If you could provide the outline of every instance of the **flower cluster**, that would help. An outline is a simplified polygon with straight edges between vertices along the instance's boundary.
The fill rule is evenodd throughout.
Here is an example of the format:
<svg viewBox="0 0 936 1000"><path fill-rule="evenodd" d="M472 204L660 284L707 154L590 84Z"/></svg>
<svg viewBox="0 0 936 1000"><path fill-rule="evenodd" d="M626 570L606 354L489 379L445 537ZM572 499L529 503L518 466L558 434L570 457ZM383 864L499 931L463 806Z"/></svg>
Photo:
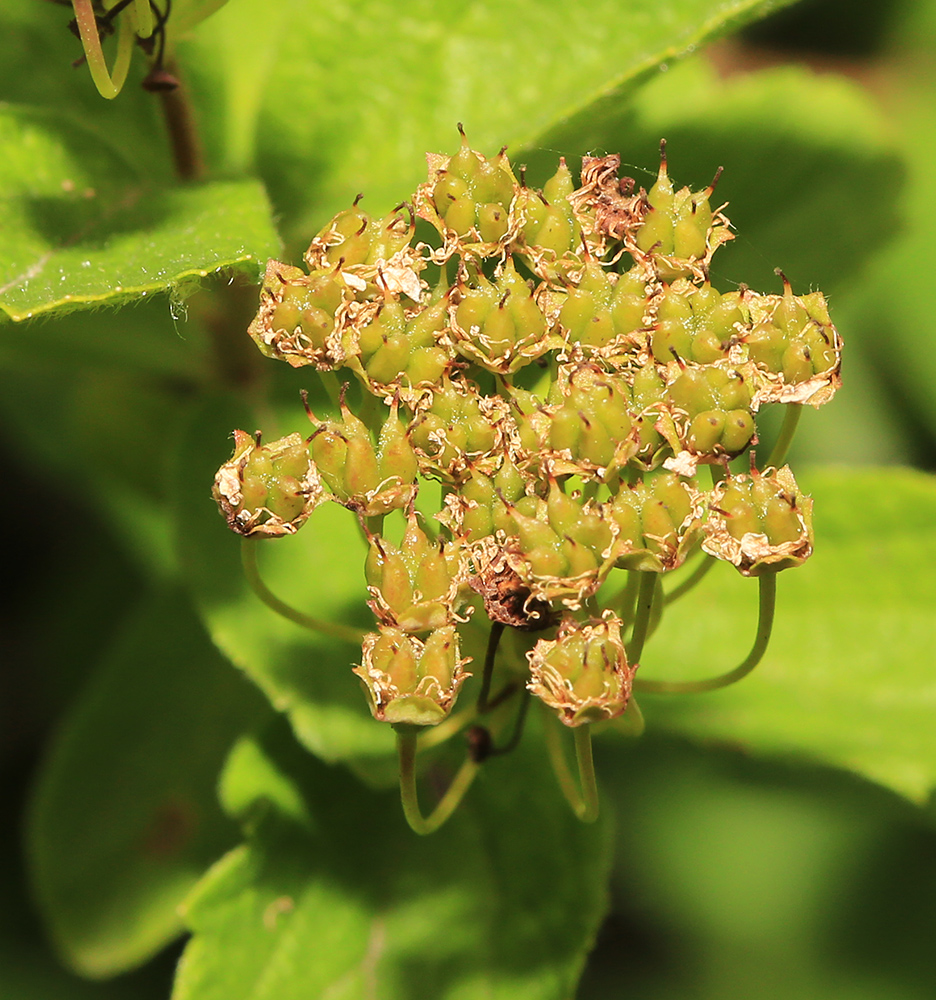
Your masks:
<svg viewBox="0 0 936 1000"><path fill-rule="evenodd" d="M633 605L601 588L616 569L661 577L699 551L730 562L744 575L758 576L801 563L811 552L811 508L787 467L734 474L728 463L757 444L757 415L766 404L818 406L830 399L839 384L841 344L820 292L797 296L784 278L782 295L714 288L709 278L712 255L733 236L727 217L712 202L715 186L676 189L668 174L664 145L658 177L648 192L619 175L619 156L584 157L579 187L563 160L541 190L527 186L503 152L489 158L473 150L463 136L455 156L429 155L428 180L388 216L374 219L355 202L313 238L302 268L270 260L250 335L266 355L323 373L341 372L340 413L324 420L308 410L314 430L269 444L238 430L234 456L219 472L214 493L231 527L245 536L282 535L296 531L322 501L341 503L357 515L368 540L366 586L377 629L364 639L359 675L376 719L425 727L445 719L466 676L459 635L469 618L486 615L493 627L543 633L528 652L527 688L574 728L626 710L637 664L629 661L625 637L633 628ZM428 479L441 482L443 500L433 519L415 513L415 498ZM384 518L399 510L406 527L399 546L383 535ZM700 483L701 466L711 466L710 483Z"/></svg>

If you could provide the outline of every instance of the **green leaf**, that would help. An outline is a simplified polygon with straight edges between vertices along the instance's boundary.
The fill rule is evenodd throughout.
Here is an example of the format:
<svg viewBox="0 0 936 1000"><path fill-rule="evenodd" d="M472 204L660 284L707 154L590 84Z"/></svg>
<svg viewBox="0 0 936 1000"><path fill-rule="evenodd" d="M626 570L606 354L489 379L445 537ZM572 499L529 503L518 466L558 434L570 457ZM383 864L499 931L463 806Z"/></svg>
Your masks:
<svg viewBox="0 0 936 1000"><path fill-rule="evenodd" d="M515 156L527 162L537 184L553 173L557 149L576 159L583 151L602 150L622 153L622 173L633 173L639 185L649 188L657 177L659 140L666 137L670 177L697 190L709 183L719 166L724 166L712 204L730 203L727 211L738 237L715 255L711 276L716 284L743 282L760 291L781 291L774 269L781 266L799 292L818 287L828 293L835 284L852 279L857 268L879 248L877 242L868 239L867 216L856 208L872 189L877 192L874 211L876 228L885 231L895 228L902 164L888 123L865 90L844 77L815 73L796 65L721 78L703 54L659 73L629 101L617 104L608 116L585 116L550 129Z"/></svg>
<svg viewBox="0 0 936 1000"><path fill-rule="evenodd" d="M270 611L249 589L240 566L240 538L229 530L209 493L218 466L230 458L232 429L264 426L270 438L296 430L304 433L309 426L297 399L290 422L275 430L228 397L212 397L192 413L176 477L176 528L183 573L216 646L261 687L276 709L287 714L301 742L325 760L385 757L393 751L393 735L388 726L373 721L352 666L360 660L360 648L310 632ZM265 582L282 600L319 619L372 627L364 578L365 546L354 515L335 503L320 506L296 536L260 542L258 558Z"/></svg>
<svg viewBox="0 0 936 1000"><path fill-rule="evenodd" d="M294 788L287 796L275 790L248 843L225 857L210 871L188 902L185 918L195 934L182 959L173 1000L235 1000L264 997L293 1000L315 997L486 997L492 1000L559 1000L570 996L606 905L610 829L608 824L579 824L559 794L536 741L515 754L489 762L453 818L437 833L421 839L405 825L397 794L364 791L342 769L329 769L269 736L261 744L235 754L224 784L253 789L266 783L271 766ZM292 805L301 794L311 819L297 824Z"/></svg>
<svg viewBox="0 0 936 1000"><path fill-rule="evenodd" d="M457 146L456 122L463 121L474 147L491 153L505 143L520 147L570 115L588 118L614 107L661 62L677 58L710 38L777 5L753 0L684 0L663 6L653 0L631 0L625 8L616 0L598 0L589 4L532 4L525 0L486 0L440 6L432 0L414 0L395 7L384 0L319 5L311 15L301 2L271 5L260 0L244 0L226 7L198 29L193 50L180 50L206 93L211 91L227 170L258 165L291 239L304 240L335 211L348 205L358 191L365 191L370 211L388 211L425 179L424 152L453 151Z"/></svg>
<svg viewBox="0 0 936 1000"><path fill-rule="evenodd" d="M239 268L255 277L279 246L263 187L254 180L220 181L176 187L156 187L144 181L116 149L101 142L94 133L57 114L24 107L0 106L0 138L5 154L0 167L0 292L0 309L17 321L51 310L116 301L170 290L224 268Z"/></svg>
<svg viewBox="0 0 936 1000"><path fill-rule="evenodd" d="M936 480L910 470L827 470L801 475L802 485L815 499L816 552L804 566L779 576L775 631L764 661L750 677L726 689L701 695L641 697L649 728L660 727L700 739L726 741L756 752L793 754L852 770L921 803L936 784L936 744L933 739L933 704L936 694L932 649L936 646L936 569ZM758 585L721 563L697 590L671 607L644 654L642 672L645 677L673 679L705 677L725 671L743 658L754 634Z"/></svg>
<svg viewBox="0 0 936 1000"><path fill-rule="evenodd" d="M71 712L40 773L28 826L28 850L36 895L58 951L70 967L89 977L109 976L143 962L181 932L177 906L206 868L235 838L236 832L216 806L215 787L222 761L239 733L262 714L261 700L214 651L185 599L172 592L148 598L138 609Z"/></svg>
<svg viewBox="0 0 936 1000"><path fill-rule="evenodd" d="M850 298L843 302L845 317L863 347L886 378L886 388L928 428L931 440L936 438L936 397L932 391L936 376L936 339L932 334L931 276L936 255L936 206L931 195L936 181L936 101L932 100L934 77L917 73L902 82L901 98L895 116L909 169L908 181L901 195L901 220L883 231L892 238L864 274L858 276Z"/></svg>

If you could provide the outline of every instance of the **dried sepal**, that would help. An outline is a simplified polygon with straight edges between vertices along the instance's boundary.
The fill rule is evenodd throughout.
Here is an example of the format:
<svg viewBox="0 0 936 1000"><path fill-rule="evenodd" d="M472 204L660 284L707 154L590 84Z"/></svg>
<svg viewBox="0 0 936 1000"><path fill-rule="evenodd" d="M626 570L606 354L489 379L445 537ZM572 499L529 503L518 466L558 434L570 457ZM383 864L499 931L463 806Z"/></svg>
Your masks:
<svg viewBox="0 0 936 1000"><path fill-rule="evenodd" d="M648 206L640 194L633 195L634 182L632 178L619 178L620 154L613 154L603 157L583 156L581 174L581 185L569 198L591 253L598 257L604 257L609 242L628 243L641 222Z"/></svg>
<svg viewBox="0 0 936 1000"><path fill-rule="evenodd" d="M327 498L317 470L309 455L308 447L298 432L268 444L261 444L259 431L255 436L241 430L234 430L235 449L232 458L221 466L215 477L212 493L230 528L241 535L274 537L293 534L302 526L316 507Z"/></svg>
<svg viewBox="0 0 936 1000"><path fill-rule="evenodd" d="M530 666L528 689L556 712L565 725L573 727L613 718L624 712L629 702L637 666L628 664L624 645L621 636L621 622L612 614L602 619L584 623L571 619L564 620L560 626L555 640L539 640L527 654Z"/></svg>
<svg viewBox="0 0 936 1000"><path fill-rule="evenodd" d="M813 550L812 499L801 493L788 465L777 470L769 469L762 473L752 470L751 475L730 476L716 487L711 497L708 518L704 526L703 549L711 555L731 563L746 577L798 566L810 556Z"/></svg>
<svg viewBox="0 0 936 1000"><path fill-rule="evenodd" d="M362 680L372 714L379 721L420 726L437 725L449 715L463 681L471 675L462 669L469 659L461 659L458 632L452 625L435 630L423 641L395 628L381 627L379 633L369 633L363 640L361 665L352 671Z"/></svg>

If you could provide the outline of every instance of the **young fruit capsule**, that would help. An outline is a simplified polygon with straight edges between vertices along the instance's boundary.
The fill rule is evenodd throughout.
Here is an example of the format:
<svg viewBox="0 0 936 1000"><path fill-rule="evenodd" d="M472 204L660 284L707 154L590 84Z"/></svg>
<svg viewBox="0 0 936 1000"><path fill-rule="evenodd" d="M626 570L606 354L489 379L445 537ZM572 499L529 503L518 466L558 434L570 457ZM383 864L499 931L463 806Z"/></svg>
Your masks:
<svg viewBox="0 0 936 1000"><path fill-rule="evenodd" d="M711 498L709 516L704 526L703 548L708 553L733 564L746 577L800 565L812 553L812 501L800 493L789 467L776 470L768 470L762 474L753 469L750 475L730 476L717 487Z"/></svg>
<svg viewBox="0 0 936 1000"><path fill-rule="evenodd" d="M573 727L605 720L621 714L627 707L637 666L628 664L621 633L621 621L610 615L605 619L588 623L567 619L562 622L555 640L539 640L527 654L530 666L530 680L526 686L531 692L554 710L565 725Z"/></svg>
<svg viewBox="0 0 936 1000"><path fill-rule="evenodd" d="M295 533L306 521L316 506L327 498L305 442L299 434L295 433L266 445L261 444L259 433L251 435L241 430L234 430L235 447L233 457L219 469L213 484L213 495L230 528L240 534L273 537Z"/></svg>
<svg viewBox="0 0 936 1000"><path fill-rule="evenodd" d="M380 632L365 635L362 652L362 664L353 670L362 680L373 716L379 721L420 726L436 725L446 718L454 704L460 686L469 675L462 668L469 661L461 659L458 633L454 627L447 626L433 631L424 642L391 627L381 627Z"/></svg>

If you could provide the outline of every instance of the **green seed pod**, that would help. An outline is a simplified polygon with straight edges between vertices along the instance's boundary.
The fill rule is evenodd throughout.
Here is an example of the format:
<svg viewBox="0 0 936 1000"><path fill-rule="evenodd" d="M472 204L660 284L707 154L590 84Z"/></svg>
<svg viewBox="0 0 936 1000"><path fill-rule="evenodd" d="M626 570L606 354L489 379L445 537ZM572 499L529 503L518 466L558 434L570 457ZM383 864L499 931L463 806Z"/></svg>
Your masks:
<svg viewBox="0 0 936 1000"><path fill-rule="evenodd" d="M702 512L697 501L698 491L694 484L684 482L672 472L662 472L644 477L641 481L623 486L609 504L604 505L606 514L618 529L615 551L619 568L664 572L680 566L698 537Z"/></svg>
<svg viewBox="0 0 936 1000"><path fill-rule="evenodd" d="M497 242L505 236L509 227L509 211L503 205L496 203L485 203L478 208L477 213L479 234L484 242Z"/></svg>
<svg viewBox="0 0 936 1000"><path fill-rule="evenodd" d="M341 261L347 266L363 264L367 259L375 228L374 220L365 212L357 208L360 195L352 208L340 212L314 237L305 257L308 265L312 270L332 268Z"/></svg>
<svg viewBox="0 0 936 1000"><path fill-rule="evenodd" d="M422 474L442 478L445 482L460 483L475 469L488 474L499 466L504 454L505 442L504 424L509 418L508 404L500 396L483 396L473 384L461 379L444 378L431 394L421 401L410 427L410 438Z"/></svg>
<svg viewBox="0 0 936 1000"><path fill-rule="evenodd" d="M352 413L342 400L341 408L342 420L321 422L310 412L310 419L318 426L310 445L312 455L335 500L364 517L380 516L394 509L404 509L412 502L417 488L414 481L417 469L415 455L406 435L405 428L399 419L395 400L379 435L379 443L376 449L366 425Z"/></svg>
<svg viewBox="0 0 936 1000"><path fill-rule="evenodd" d="M284 360L294 367L313 365L320 370L331 370L342 365L347 355L342 329L335 325L335 315L342 303L350 299L351 293L341 276L340 269L321 271L308 275L298 268L272 260L268 262L261 293L259 311L247 331L262 352L268 356Z"/></svg>
<svg viewBox="0 0 936 1000"><path fill-rule="evenodd" d="M304 257L310 271L331 270L338 266L355 274L365 274L361 269L393 258L409 245L415 233L415 217L410 206L400 205L382 220L376 220L358 208L359 196L352 208L338 213L313 239Z"/></svg>
<svg viewBox="0 0 936 1000"><path fill-rule="evenodd" d="M661 160L657 179L647 196L649 208L636 237L636 244L639 249L648 253L671 254L673 250L673 233L674 223L673 216L675 196L672 180L668 177L665 144L661 144Z"/></svg>
<svg viewBox="0 0 936 1000"><path fill-rule="evenodd" d="M251 435L241 430L234 430L235 447L233 457L219 469L214 481L213 496L231 529L242 535L275 537L295 533L305 522L317 505L326 498L318 471L310 458L306 443L299 434L295 433L266 445L261 445L259 433Z"/></svg>
<svg viewBox="0 0 936 1000"><path fill-rule="evenodd" d="M507 507L507 516L501 529L507 537L506 557L509 565L536 599L547 602L558 599L573 609L597 590L613 566L615 554L611 552L614 540L613 527L607 523L601 510L565 493L553 479L547 501L529 494Z"/></svg>
<svg viewBox="0 0 936 1000"><path fill-rule="evenodd" d="M514 528L509 511L512 505L523 500L528 479L517 469L509 457L505 457L499 469L491 477L472 467L459 490L448 493L445 500L446 508L438 517L456 537L461 537L473 542L499 531L508 533ZM531 513L524 509L522 513Z"/></svg>
<svg viewBox="0 0 936 1000"><path fill-rule="evenodd" d="M756 398L758 407L768 402L801 403L818 406L830 400L841 383L841 339L829 319L827 306L820 292L801 297L795 296L785 276L783 296L748 294L752 323L751 332L743 339L750 358L758 368L761 379Z"/></svg>
<svg viewBox="0 0 936 1000"><path fill-rule="evenodd" d="M731 347L740 340L746 327L738 293L732 293L722 296L706 282L700 288L682 279L666 287L655 303L656 321L651 341L651 350L656 361L665 364L676 358L701 364L708 364L728 357Z"/></svg>
<svg viewBox="0 0 936 1000"><path fill-rule="evenodd" d="M696 415L690 423L687 439L687 443L692 451L703 453L714 453L716 449L721 443L725 427L725 413L720 410L707 410Z"/></svg>
<svg viewBox="0 0 936 1000"><path fill-rule="evenodd" d="M452 204L460 199L466 199L470 204L468 185L466 181L449 170L439 170L433 190L433 200L436 210L444 219Z"/></svg>
<svg viewBox="0 0 936 1000"><path fill-rule="evenodd" d="M568 255L576 254L581 246L581 229L568 199L573 194L574 186L570 172L563 157L555 174L545 183L542 193L526 188L521 189L518 199L518 209L524 220L522 230L526 254L530 257L532 269L542 278L551 279L562 273L563 267L559 262Z"/></svg>
<svg viewBox="0 0 936 1000"><path fill-rule="evenodd" d="M463 581L463 549L460 542L441 543L430 539L420 527L416 514L410 512L407 528L399 547L378 536L371 536L365 570L369 593L373 599L368 603L380 621L409 633L422 633L451 623L455 620L460 585Z"/></svg>
<svg viewBox="0 0 936 1000"><path fill-rule="evenodd" d="M724 428L720 444L725 453L729 456L739 454L749 445L753 438L755 431L755 421L749 410L740 409L726 411L725 416Z"/></svg>
<svg viewBox="0 0 936 1000"><path fill-rule="evenodd" d="M363 682L373 716L379 721L420 726L436 725L446 718L454 704L460 686L469 675L462 668L469 661L461 659L458 633L454 627L447 626L433 631L424 642L392 627L381 627L380 632L365 635L362 653L362 665L353 669Z"/></svg>
<svg viewBox="0 0 936 1000"><path fill-rule="evenodd" d="M733 564L744 576L754 576L799 565L812 553L812 500L800 493L789 467L777 470L769 469L762 474L753 469L751 475L730 476L717 487L711 496L709 517L704 526L703 550Z"/></svg>
<svg viewBox="0 0 936 1000"><path fill-rule="evenodd" d="M644 326L644 316L647 311L647 285L642 270L633 268L620 277L614 289L611 304L612 319L616 335L630 334Z"/></svg>
<svg viewBox="0 0 936 1000"><path fill-rule="evenodd" d="M512 206L519 189L504 151L490 159L471 149L461 128L461 146L451 158L429 155L429 181L418 189L415 196L416 214L436 227L446 243L434 259L441 262L456 252L468 251L472 257L485 257L502 252L504 245L515 237L521 222L520 216L512 212Z"/></svg>
<svg viewBox="0 0 936 1000"><path fill-rule="evenodd" d="M383 483L411 484L415 480L418 473L418 463L407 433L406 427L398 415L398 403L394 400L388 417L381 429L378 441L377 456L378 473Z"/></svg>
<svg viewBox="0 0 936 1000"><path fill-rule="evenodd" d="M637 666L628 664L622 639L620 619L609 615L606 619L585 624L573 619L563 620L555 640L539 640L527 654L530 666L529 690L557 712L563 723L571 727L610 719L624 712L628 703Z"/></svg>
<svg viewBox="0 0 936 1000"><path fill-rule="evenodd" d="M549 409L549 461L555 475L578 474L607 481L637 453L639 427L637 417L633 410L627 385L621 377L605 373L596 364L582 364L564 369L552 390L561 402Z"/></svg>
<svg viewBox="0 0 936 1000"><path fill-rule="evenodd" d="M633 242L628 248L635 257L648 259L662 280L690 276L699 281L705 280L711 256L720 244L733 238L726 219L719 213L713 213L709 200L721 173L720 169L707 189L694 193L687 187L675 191L667 172L665 143L661 143L661 162L657 181L645 197L645 212Z"/></svg>
<svg viewBox="0 0 936 1000"><path fill-rule="evenodd" d="M477 218L476 205L469 194L452 201L443 218L445 225L459 237L467 237L472 231Z"/></svg>
<svg viewBox="0 0 936 1000"><path fill-rule="evenodd" d="M488 370L504 374L512 373L560 344L559 339L546 333L546 318L536 303L531 289L517 272L509 258L490 283L481 273L462 271L449 314L454 342L458 352Z"/></svg>
<svg viewBox="0 0 936 1000"><path fill-rule="evenodd" d="M732 457L744 451L754 439L755 424L753 419L754 395L751 372L719 362L705 367L672 367L678 373L667 388L675 431L675 439L667 432L669 442L678 455L675 460L666 459L666 466L689 475L697 462L722 461L724 456Z"/></svg>
<svg viewBox="0 0 936 1000"><path fill-rule="evenodd" d="M711 220L711 212L699 211L697 202L689 197L687 209L679 213L673 229L673 251L676 256L682 258L704 258L706 251L706 241L707 233Z"/></svg>

